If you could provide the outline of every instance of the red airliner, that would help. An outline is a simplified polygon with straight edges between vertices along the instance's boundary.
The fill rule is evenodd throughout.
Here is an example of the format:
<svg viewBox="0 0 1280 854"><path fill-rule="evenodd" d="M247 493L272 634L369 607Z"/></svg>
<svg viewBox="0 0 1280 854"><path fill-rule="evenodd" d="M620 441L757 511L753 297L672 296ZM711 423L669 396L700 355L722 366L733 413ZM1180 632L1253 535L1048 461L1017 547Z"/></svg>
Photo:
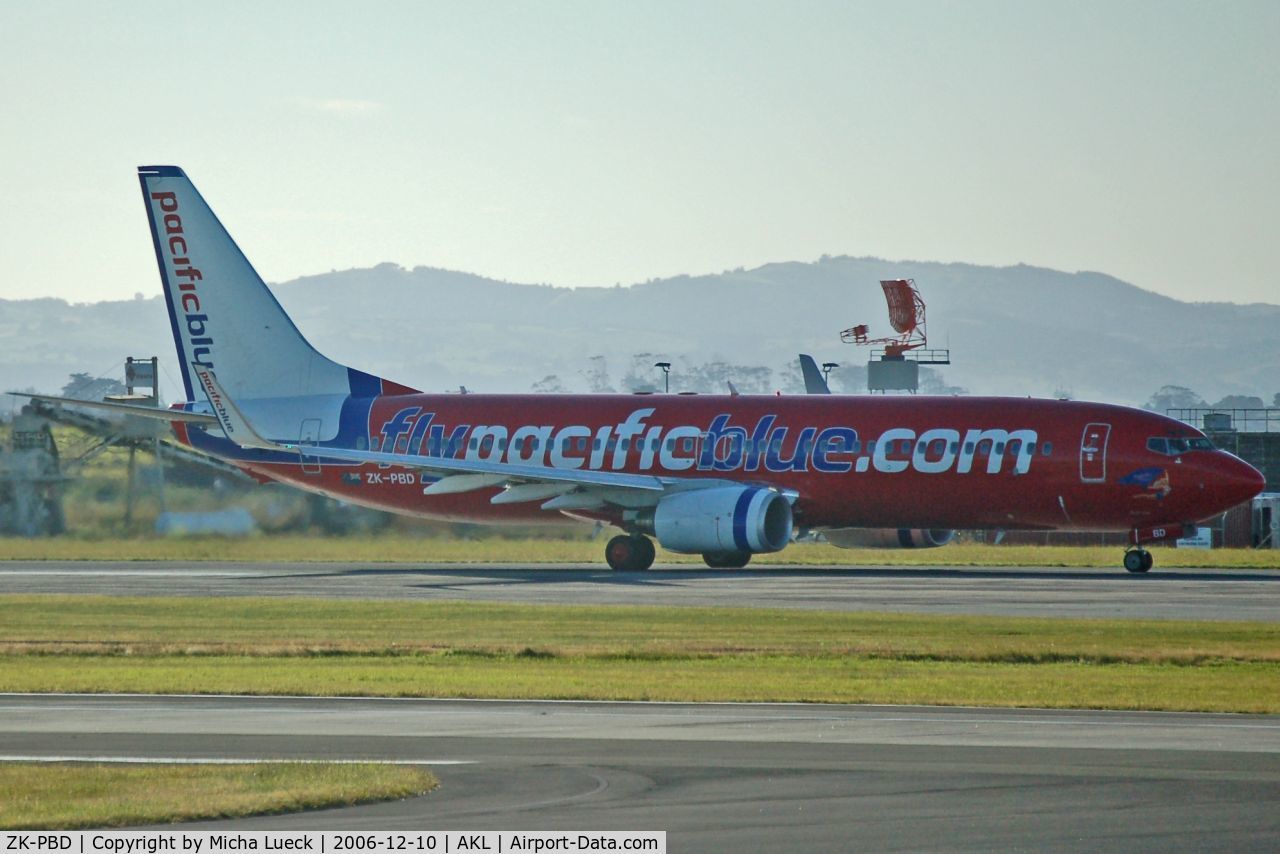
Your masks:
<svg viewBox="0 0 1280 854"><path fill-rule="evenodd" d="M833 541L858 529L900 528L905 545L913 528L935 542L956 529L1119 531L1131 535L1123 566L1134 573L1149 570L1152 557L1140 544L1171 537L1256 495L1265 485L1259 472L1184 423L1138 409L1086 402L984 397L585 395L430 395L331 361L307 343L181 168L147 165L139 173L188 401L151 414L171 422L179 440L258 476L367 506L422 517L474 522L562 521L564 515L607 523L623 530L605 546L605 559L614 570L646 570L655 559L652 538L671 551L700 554L712 567L744 567L753 554L779 552L801 531L831 531Z"/></svg>

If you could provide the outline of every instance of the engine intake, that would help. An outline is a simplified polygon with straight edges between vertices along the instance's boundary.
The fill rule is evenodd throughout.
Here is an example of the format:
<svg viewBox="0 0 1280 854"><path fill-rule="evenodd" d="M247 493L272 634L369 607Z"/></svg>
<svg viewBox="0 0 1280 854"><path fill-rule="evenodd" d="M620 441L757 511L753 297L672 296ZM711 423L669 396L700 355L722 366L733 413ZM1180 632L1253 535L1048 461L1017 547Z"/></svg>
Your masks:
<svg viewBox="0 0 1280 854"><path fill-rule="evenodd" d="M793 524L791 504L779 493L767 489L751 487L716 487L674 493L661 499L653 511L652 532L664 548L681 553L762 553L779 551L790 542Z"/></svg>

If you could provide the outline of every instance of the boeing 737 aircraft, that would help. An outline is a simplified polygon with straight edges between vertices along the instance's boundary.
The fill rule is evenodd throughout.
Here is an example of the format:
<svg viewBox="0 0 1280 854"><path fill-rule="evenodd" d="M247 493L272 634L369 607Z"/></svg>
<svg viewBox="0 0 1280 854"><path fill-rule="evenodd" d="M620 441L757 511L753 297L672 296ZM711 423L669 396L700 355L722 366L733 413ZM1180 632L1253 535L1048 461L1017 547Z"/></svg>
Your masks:
<svg viewBox="0 0 1280 854"><path fill-rule="evenodd" d="M1132 545L1123 557L1126 570L1143 573L1152 565L1143 543L1171 537L1256 495L1265 485L1259 472L1184 423L1138 409L1084 402L986 397L583 395L432 395L334 362L317 352L296 328L181 168L147 165L138 171L188 400L149 414L170 421L179 440L255 475L363 505L422 517L479 522L562 520L562 515L608 523L623 531L607 543L604 556L613 570L645 570L654 560L653 538L670 551L701 554L712 567L743 567L753 555L786 548L797 530L912 529L944 535L955 529L1128 531Z"/></svg>

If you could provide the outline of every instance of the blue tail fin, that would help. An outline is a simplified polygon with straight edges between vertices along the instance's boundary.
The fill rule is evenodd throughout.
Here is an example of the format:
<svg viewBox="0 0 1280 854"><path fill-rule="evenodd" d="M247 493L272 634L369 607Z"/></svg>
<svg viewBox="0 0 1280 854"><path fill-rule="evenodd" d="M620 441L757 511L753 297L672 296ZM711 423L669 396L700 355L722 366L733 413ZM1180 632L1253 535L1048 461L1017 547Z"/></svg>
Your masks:
<svg viewBox="0 0 1280 854"><path fill-rule="evenodd" d="M408 388L339 364L318 353L304 338L182 170L174 166L142 166L138 171L149 219L187 397L195 400L192 364L215 370L222 385L239 399L351 394L360 397L413 392Z"/></svg>

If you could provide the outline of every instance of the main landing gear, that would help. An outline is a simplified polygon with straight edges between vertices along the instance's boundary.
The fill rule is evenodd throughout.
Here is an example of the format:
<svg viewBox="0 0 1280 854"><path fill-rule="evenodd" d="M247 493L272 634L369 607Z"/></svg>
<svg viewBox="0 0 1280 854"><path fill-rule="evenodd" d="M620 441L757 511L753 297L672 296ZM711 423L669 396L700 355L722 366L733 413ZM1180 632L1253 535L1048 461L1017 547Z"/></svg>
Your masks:
<svg viewBox="0 0 1280 854"><path fill-rule="evenodd" d="M622 572L635 572L648 570L653 564L655 557L655 546L649 538L640 534L623 534L611 538L605 547L605 559L612 570ZM730 551L728 552L707 552L702 554L704 562L711 568L742 568L748 564L752 556L750 552Z"/></svg>
<svg viewBox="0 0 1280 854"><path fill-rule="evenodd" d="M612 538L606 545L605 555L608 565L615 571L626 572L645 571L651 567L655 558L655 548L651 540L639 534L627 535L623 534Z"/></svg>
<svg viewBox="0 0 1280 854"><path fill-rule="evenodd" d="M1128 549L1125 553L1123 561L1124 568L1131 573L1144 573L1151 569L1153 565L1153 559L1150 553L1146 550L1140 547Z"/></svg>

